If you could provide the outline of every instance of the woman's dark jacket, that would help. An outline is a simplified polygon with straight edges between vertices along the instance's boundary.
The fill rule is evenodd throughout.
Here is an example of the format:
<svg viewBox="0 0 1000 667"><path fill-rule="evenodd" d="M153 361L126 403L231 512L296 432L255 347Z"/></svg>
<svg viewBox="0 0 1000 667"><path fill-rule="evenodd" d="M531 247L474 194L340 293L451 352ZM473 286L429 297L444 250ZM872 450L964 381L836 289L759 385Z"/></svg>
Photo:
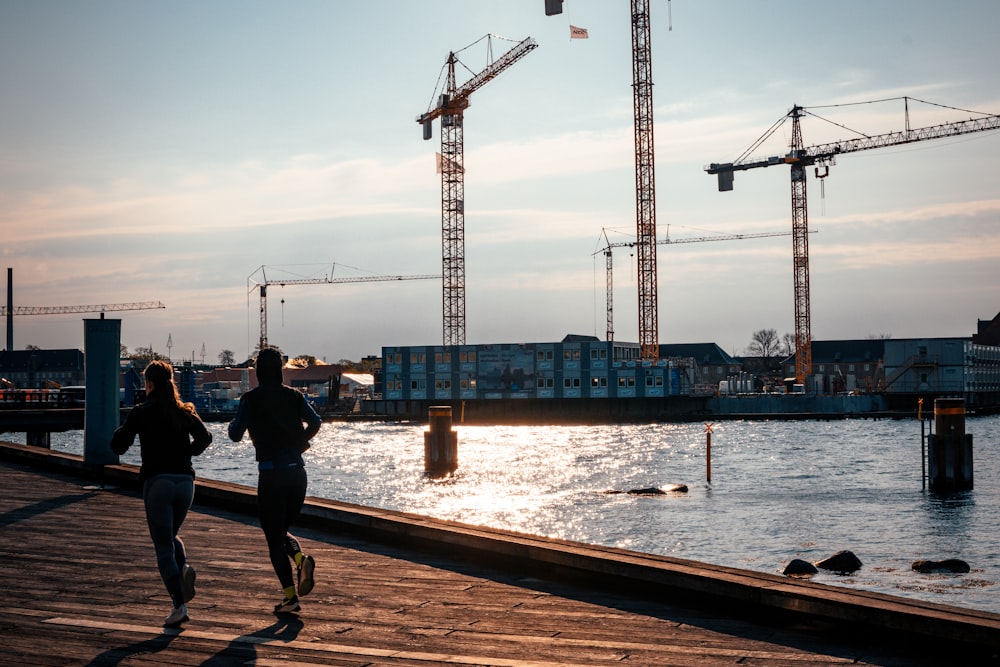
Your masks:
<svg viewBox="0 0 1000 667"><path fill-rule="evenodd" d="M157 474L182 474L195 475L191 458L203 452L212 441L212 437L197 414L187 412L172 403L149 400L131 409L124 423L113 434L110 445L112 450L119 455L124 454L134 442L135 436L139 437L141 458L140 483Z"/></svg>
<svg viewBox="0 0 1000 667"><path fill-rule="evenodd" d="M301 392L282 384L263 384L241 396L236 417L228 426L228 436L235 442L239 442L248 430L255 449L255 457L258 462L272 461L279 463L301 462L300 454L309 447L309 440L318 433L323 421Z"/></svg>

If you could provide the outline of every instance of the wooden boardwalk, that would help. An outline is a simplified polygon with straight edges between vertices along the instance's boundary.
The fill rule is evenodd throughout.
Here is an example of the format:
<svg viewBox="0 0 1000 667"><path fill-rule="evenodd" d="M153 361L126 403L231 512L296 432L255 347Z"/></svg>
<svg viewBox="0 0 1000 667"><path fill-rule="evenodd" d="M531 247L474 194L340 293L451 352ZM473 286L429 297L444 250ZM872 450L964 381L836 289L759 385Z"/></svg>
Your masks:
<svg viewBox="0 0 1000 667"><path fill-rule="evenodd" d="M156 570L140 497L131 488L95 488L92 481L14 461L0 461L0 579L5 593L0 611L0 665L285 665L295 667L315 665L548 665L897 665L999 664L992 652L968 653L957 663L955 653L937 653L920 644L908 645L788 621L755 623L728 615L725 609L698 608L606 590L579 582L541 579L464 560L368 541L355 534L304 528L295 532L317 563L316 589L304 599L302 613L278 618L269 611L280 595L256 521L245 514L220 510L197 501L181 532L196 570L198 595L189 605L191 620L181 629L161 628L170 605Z"/></svg>

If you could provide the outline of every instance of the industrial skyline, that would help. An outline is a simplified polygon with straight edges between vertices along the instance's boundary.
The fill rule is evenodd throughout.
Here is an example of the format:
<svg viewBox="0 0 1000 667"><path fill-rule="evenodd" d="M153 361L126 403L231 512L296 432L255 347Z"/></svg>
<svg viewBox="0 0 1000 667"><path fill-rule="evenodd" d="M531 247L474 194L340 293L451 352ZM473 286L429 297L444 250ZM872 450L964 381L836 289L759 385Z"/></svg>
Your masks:
<svg viewBox="0 0 1000 667"><path fill-rule="evenodd" d="M542 0L351 3L178 2L165 5L103 0L82 6L49 2L0 4L0 79L5 99L0 130L0 220L4 266L14 268L14 306L59 306L156 300L166 309L122 314L122 342L131 349L148 346L178 359L230 350L241 360L258 341L258 311L246 279L258 266L287 267L290 278L320 277L335 264L340 276L441 273L441 185L435 166L436 142L423 142L413 117L428 104L446 56L490 32L517 41L531 36L540 47L512 72L477 92L465 114L466 335L469 343L557 341L568 333L605 336L603 229L611 242L635 239L634 151L629 6L625 0L565 0L563 15L545 17ZM750 3L673 1L651 0L658 237L790 231L788 169L736 173L734 191L720 194L705 165L733 160L796 104L832 121L802 123L804 145L903 129L903 95L955 108L910 103L912 127L967 119L966 111L1000 114L1000 74L992 29L1000 20L1000 4L968 0L949 13L931 2ZM1000 309L1000 193L995 178L1000 132L985 133L841 157L821 184L808 174L813 339L968 335ZM658 255L659 342L716 342L731 354L743 351L758 328L793 331L792 248L787 237L661 246ZM292 356L308 353L331 362L379 353L383 345L441 344L441 285L434 281L297 286L271 290L270 341ZM14 346L83 347L83 324L73 316L16 317ZM637 342L636 260L624 249L615 255L615 339ZM790 137L780 131L757 155L786 152ZM463 53L471 71L483 69L486 54ZM570 25L587 29L588 39L570 39Z"/></svg>

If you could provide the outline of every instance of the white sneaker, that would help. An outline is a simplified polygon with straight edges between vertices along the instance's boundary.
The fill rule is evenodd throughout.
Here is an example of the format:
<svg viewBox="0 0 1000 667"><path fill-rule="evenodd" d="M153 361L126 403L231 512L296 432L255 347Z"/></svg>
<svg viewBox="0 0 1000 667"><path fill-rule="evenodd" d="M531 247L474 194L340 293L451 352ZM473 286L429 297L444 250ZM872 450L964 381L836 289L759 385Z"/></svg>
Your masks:
<svg viewBox="0 0 1000 667"><path fill-rule="evenodd" d="M166 618L164 622L164 626L171 627L175 627L189 620L185 603L175 608L172 611Z"/></svg>

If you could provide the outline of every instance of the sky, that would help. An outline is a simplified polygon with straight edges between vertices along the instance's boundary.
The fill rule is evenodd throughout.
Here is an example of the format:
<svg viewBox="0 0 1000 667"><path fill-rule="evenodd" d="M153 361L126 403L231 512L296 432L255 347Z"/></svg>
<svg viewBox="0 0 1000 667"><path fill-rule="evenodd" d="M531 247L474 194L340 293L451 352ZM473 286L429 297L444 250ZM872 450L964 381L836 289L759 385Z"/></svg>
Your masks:
<svg viewBox="0 0 1000 667"><path fill-rule="evenodd" d="M0 0L0 268L13 268L14 306L71 306L160 301L164 309L106 313L122 320L122 344L182 359L215 363L224 349L245 360L260 339L256 278L269 279L441 274L441 189L435 163L440 128L425 142L416 117L431 107L449 51L459 52L459 85L504 51L530 35L540 46L472 94L464 125L465 189L466 339L469 344L559 341L567 334L606 336L605 244L636 240L630 9L627 0L564 0L564 14L545 17L543 0L382 0L378 2L221 0ZM933 103L908 102L911 128L1000 113L999 4L994 0L930 1L650 0L657 228L660 240L791 231L789 170L780 167L737 172L733 192L719 192L707 164L733 161L797 104L816 114L801 121L807 145L904 129L904 96ZM824 180L808 180L812 339L968 336L1000 310L1000 130L842 155ZM791 237L657 245L658 338L661 343L715 342L731 354L744 352L759 329L795 330ZM310 355L330 363L380 354L383 346L442 344L442 286L439 280L271 286L268 295L268 340L291 356ZM84 348L84 323L98 314L15 315L13 348ZM614 249L614 339L638 342L637 261L628 248ZM753 155L784 155L792 132L787 121ZM570 39L570 25L588 29L588 39Z"/></svg>

